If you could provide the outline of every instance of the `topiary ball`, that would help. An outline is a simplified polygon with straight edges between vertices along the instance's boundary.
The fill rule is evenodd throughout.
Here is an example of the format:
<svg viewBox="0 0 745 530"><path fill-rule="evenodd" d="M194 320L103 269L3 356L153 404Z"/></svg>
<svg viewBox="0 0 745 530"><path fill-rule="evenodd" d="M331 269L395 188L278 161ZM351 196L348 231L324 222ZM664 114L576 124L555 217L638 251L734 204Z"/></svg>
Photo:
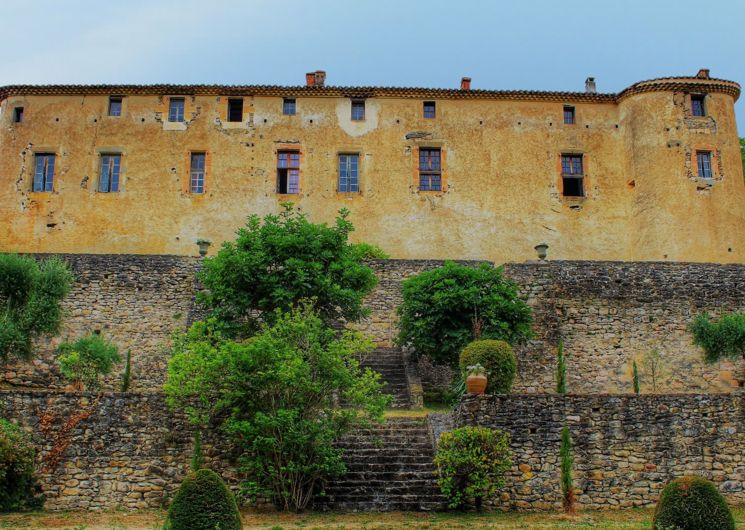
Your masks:
<svg viewBox="0 0 745 530"><path fill-rule="evenodd" d="M663 490L656 508L652 528L657 529L704 530L735 530L735 522L731 512L724 498L713 483L699 476L686 476L674 480L668 483Z"/></svg>
<svg viewBox="0 0 745 530"><path fill-rule="evenodd" d="M460 354L460 366L463 371L469 366L479 364L486 369L487 385L486 392L492 394L505 394L510 393L517 370L516 358L512 348L507 342L500 340L478 340L472 342L465 347Z"/></svg>
<svg viewBox="0 0 745 530"><path fill-rule="evenodd" d="M242 526L240 514L234 497L220 476L210 469L201 469L185 477L169 508L165 529L170 530L214 530L218 528L222 530L241 530Z"/></svg>

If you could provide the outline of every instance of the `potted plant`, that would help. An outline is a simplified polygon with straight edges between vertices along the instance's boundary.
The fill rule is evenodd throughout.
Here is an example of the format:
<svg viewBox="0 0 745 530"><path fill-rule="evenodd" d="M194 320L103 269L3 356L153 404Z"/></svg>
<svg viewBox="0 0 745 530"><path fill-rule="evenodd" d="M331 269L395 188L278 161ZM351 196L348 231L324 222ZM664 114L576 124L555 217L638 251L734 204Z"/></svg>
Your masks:
<svg viewBox="0 0 745 530"><path fill-rule="evenodd" d="M466 389L469 394L479 395L484 394L487 384L486 369L480 364L476 364L467 367L466 372L467 372L466 383Z"/></svg>

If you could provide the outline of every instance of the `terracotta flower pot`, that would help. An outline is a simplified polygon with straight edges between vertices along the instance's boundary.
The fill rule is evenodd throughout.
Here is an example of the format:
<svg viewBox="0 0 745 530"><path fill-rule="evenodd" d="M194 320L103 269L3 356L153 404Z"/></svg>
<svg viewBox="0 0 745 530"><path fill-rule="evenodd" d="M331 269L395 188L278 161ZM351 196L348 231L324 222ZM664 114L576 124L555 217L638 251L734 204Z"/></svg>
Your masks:
<svg viewBox="0 0 745 530"><path fill-rule="evenodd" d="M478 395L484 394L485 390L487 386L487 377L484 375L468 375L466 379L466 388L468 393Z"/></svg>

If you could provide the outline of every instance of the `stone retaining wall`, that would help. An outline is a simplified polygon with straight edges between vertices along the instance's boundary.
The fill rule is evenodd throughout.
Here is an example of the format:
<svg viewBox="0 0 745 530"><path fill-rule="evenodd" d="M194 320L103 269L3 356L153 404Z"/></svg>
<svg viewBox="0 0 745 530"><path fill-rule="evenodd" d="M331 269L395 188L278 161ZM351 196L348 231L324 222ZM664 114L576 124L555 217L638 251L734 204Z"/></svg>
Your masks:
<svg viewBox="0 0 745 530"><path fill-rule="evenodd" d="M641 396L583 395L539 395L469 396L462 401L454 416L454 426L477 425L506 430L512 434L513 467L504 490L495 502L498 506L522 509L561 509L559 453L561 428L566 424L571 430L574 460L573 475L581 508L613 508L648 505L656 502L661 489L669 479L687 474L700 474L714 481L730 502L745 503L745 403L739 394Z"/></svg>

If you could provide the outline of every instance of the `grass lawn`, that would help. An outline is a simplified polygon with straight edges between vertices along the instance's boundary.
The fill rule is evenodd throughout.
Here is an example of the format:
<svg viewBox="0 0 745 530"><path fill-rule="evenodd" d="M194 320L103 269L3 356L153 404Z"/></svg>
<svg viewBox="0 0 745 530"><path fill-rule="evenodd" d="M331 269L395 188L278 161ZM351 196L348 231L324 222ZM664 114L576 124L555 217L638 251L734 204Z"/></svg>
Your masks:
<svg viewBox="0 0 745 530"><path fill-rule="evenodd" d="M484 528L501 529L651 529L651 509L635 509L603 512L590 511L571 517L556 513L491 513L487 514L419 513L406 512L345 514L339 513L314 513L295 515L266 512L244 512L244 528L268 530L293 529L436 529L465 529L474 530ZM118 512L89 513L83 512L38 513L19 515L0 515L0 529L38 530L45 529L90 530L148 530L161 528L165 513L161 511ZM745 507L734 508L738 528L745 529Z"/></svg>

